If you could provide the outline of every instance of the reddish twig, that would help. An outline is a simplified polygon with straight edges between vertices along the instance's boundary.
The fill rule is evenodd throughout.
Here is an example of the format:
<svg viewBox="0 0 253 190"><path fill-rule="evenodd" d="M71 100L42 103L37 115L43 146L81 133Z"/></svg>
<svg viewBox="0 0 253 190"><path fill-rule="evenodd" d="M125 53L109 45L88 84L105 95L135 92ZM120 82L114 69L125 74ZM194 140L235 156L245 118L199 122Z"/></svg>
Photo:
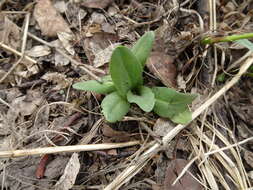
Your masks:
<svg viewBox="0 0 253 190"><path fill-rule="evenodd" d="M46 168L46 167L50 161L52 157L52 155L46 154L44 155L43 155L40 161L36 170L36 178L41 179L44 175ZM74 122L75 121L81 117L81 113L78 112L78 113L73 114L65 123L61 131L66 131ZM56 135L52 140L53 143L57 143L59 142L64 138L61 135ZM48 146L52 146L50 143Z"/></svg>

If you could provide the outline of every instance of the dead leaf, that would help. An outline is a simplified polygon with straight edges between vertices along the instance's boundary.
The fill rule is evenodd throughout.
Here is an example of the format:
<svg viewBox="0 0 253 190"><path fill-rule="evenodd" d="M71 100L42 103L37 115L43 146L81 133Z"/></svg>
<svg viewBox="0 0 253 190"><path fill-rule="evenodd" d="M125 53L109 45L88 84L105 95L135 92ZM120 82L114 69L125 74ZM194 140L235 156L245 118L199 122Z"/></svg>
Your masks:
<svg viewBox="0 0 253 190"><path fill-rule="evenodd" d="M69 54L74 55L75 53L75 51L71 43L71 41L75 40L74 39L74 35L73 37L72 33L64 32L57 32L57 35L62 44L62 45Z"/></svg>
<svg viewBox="0 0 253 190"><path fill-rule="evenodd" d="M34 17L38 24L42 32L42 34L51 37L56 37L57 35L57 33L61 32L72 33L68 25L63 18L57 11L52 4L50 0L37 0L37 4L35 5L34 12Z"/></svg>
<svg viewBox="0 0 253 190"><path fill-rule="evenodd" d="M153 73L156 77L160 79L165 86L169 87L176 88L176 77L177 73L175 65L173 64L173 60L174 61L172 57L162 52L152 52L147 62L147 66L151 73Z"/></svg>
<svg viewBox="0 0 253 190"><path fill-rule="evenodd" d="M113 129L109 126L105 124L104 124L101 129L102 129L102 132L104 136L109 137L123 136L127 134L128 133L117 131Z"/></svg>
<svg viewBox="0 0 253 190"><path fill-rule="evenodd" d="M68 21L69 22L71 27L79 27L81 30L81 23L82 19L86 17L87 13L87 11L84 11L86 10L80 8L80 6L78 6L78 4L70 2L68 2L67 6L66 11L64 11Z"/></svg>
<svg viewBox="0 0 253 190"><path fill-rule="evenodd" d="M100 54L103 53L103 49L104 50L108 47L113 44L118 40L118 36L116 35L105 33L95 33L92 37L88 38L85 39L83 45L84 50L87 57L90 63L90 64L95 65L94 60L96 57L96 55L100 53ZM97 57L96 61L96 65L103 65L103 62L108 60L108 57L103 60L104 58L99 58ZM109 51L110 53L110 49L105 51ZM102 59L102 61L100 60Z"/></svg>
<svg viewBox="0 0 253 190"><path fill-rule="evenodd" d="M7 45L17 50L18 50L21 44L19 43L23 40L21 40L20 32L18 26L14 23L5 15L1 13L0 16L0 41L6 45Z"/></svg>
<svg viewBox="0 0 253 190"><path fill-rule="evenodd" d="M57 84L53 89L54 90L59 90L64 89L68 87L72 84L72 79L70 78L66 78L66 75L59 73L55 72L53 73L46 73L46 74L42 76L42 80L43 79L49 82L54 82L52 83Z"/></svg>
<svg viewBox="0 0 253 190"><path fill-rule="evenodd" d="M63 13L67 11L67 5L65 1L56 1L54 4L54 6L58 12Z"/></svg>
<svg viewBox="0 0 253 190"><path fill-rule="evenodd" d="M173 159L167 168L164 184L164 190L171 190L169 189L178 190L184 190L188 189L201 190L203 189L199 182L198 182L187 172L183 175L177 183L173 186L172 185L175 180L181 172L183 169L188 163L188 161L183 159L175 159L174 161Z"/></svg>
<svg viewBox="0 0 253 190"><path fill-rule="evenodd" d="M102 50L101 50L94 54L95 56L94 62L93 62L95 67L100 67L104 65L104 64L109 62L113 51L116 47L120 45L120 43L115 43L108 46L108 47Z"/></svg>
<svg viewBox="0 0 253 190"><path fill-rule="evenodd" d="M114 0L84 0L86 1L82 1L81 5L89 8L94 8L103 9L110 5L113 1Z"/></svg>
<svg viewBox="0 0 253 190"><path fill-rule="evenodd" d="M54 59L55 63L54 61L55 66L65 66L69 64L70 62L70 60L66 58L66 57L61 54L57 52L55 52Z"/></svg>
<svg viewBox="0 0 253 190"><path fill-rule="evenodd" d="M69 158L65 156L59 155L57 155L56 158L49 162L47 166L46 165L46 169L44 175L46 177L52 179L56 178L63 174L66 164L67 165Z"/></svg>
<svg viewBox="0 0 253 190"><path fill-rule="evenodd" d="M55 186L55 190L68 190L72 188L75 182L77 175L79 172L80 167L80 163L78 158L78 154L77 153L73 153L71 157L68 162L64 171L64 173L56 184Z"/></svg>
<svg viewBox="0 0 253 190"><path fill-rule="evenodd" d="M11 106L16 109L14 111L22 115L23 116L27 116L32 115L41 103L43 99L42 95L40 92L32 90L28 91L26 96L17 97L16 99L12 100Z"/></svg>
<svg viewBox="0 0 253 190"><path fill-rule="evenodd" d="M158 119L157 119L154 125L153 130L155 133L156 134L163 137L164 136L176 126L170 121L165 119L160 118Z"/></svg>
<svg viewBox="0 0 253 190"><path fill-rule="evenodd" d="M27 55L31 57L40 57L45 56L50 54L51 52L50 48L47 46L41 45L37 45L39 46L35 46L25 52L26 54Z"/></svg>
<svg viewBox="0 0 253 190"><path fill-rule="evenodd" d="M106 17L102 14L101 13L93 12L91 16L90 21L92 23L100 24L100 25L104 23L106 21Z"/></svg>
<svg viewBox="0 0 253 190"><path fill-rule="evenodd" d="M252 169L253 167L253 153L250 151L246 150L242 151L244 152L244 157L243 157L247 163L248 165L249 163L249 167L250 165Z"/></svg>

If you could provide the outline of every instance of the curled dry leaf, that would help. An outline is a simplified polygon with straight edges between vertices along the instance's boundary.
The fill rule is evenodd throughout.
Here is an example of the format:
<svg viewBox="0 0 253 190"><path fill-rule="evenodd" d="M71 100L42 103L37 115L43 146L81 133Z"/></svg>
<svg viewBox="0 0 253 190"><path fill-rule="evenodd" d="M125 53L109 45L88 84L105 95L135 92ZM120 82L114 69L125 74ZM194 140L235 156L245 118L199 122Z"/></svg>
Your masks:
<svg viewBox="0 0 253 190"><path fill-rule="evenodd" d="M187 171L173 187L172 185L173 183L184 168L188 163L188 161L183 159L175 159L174 161L173 159L167 168L166 175L165 174L164 188L162 189L167 190L171 189L176 190L183 190L188 189L201 190L203 189L199 182L194 179L191 174L190 175ZM192 173L191 170L190 172Z"/></svg>
<svg viewBox="0 0 253 190"><path fill-rule="evenodd" d="M79 172L80 167L80 163L78 158L78 154L77 153L73 153L69 161L66 166L64 173L56 184L55 186L55 190L68 190L72 188L75 182L77 175Z"/></svg>
<svg viewBox="0 0 253 190"><path fill-rule="evenodd" d="M51 52L50 48L47 46L41 45L37 45L39 46L35 46L31 48L32 49L26 51L26 55L30 56L31 57L40 57L45 56L50 54Z"/></svg>
<svg viewBox="0 0 253 190"><path fill-rule="evenodd" d="M54 72L55 73L48 73L46 74L41 78L47 81L52 82L55 84L58 84L52 89L55 90L59 90L64 89L71 85L72 81L72 79L68 78L63 74L58 73Z"/></svg>
<svg viewBox="0 0 253 190"><path fill-rule="evenodd" d="M110 5L113 1L114 0L84 0L86 1L81 0L82 4L81 2L81 5L89 8L96 8L103 9Z"/></svg>
<svg viewBox="0 0 253 190"><path fill-rule="evenodd" d="M174 59L170 56L162 52L152 52L147 62L147 66L151 73L153 73L156 77L160 79L164 85L168 87L174 88L178 85L176 85L176 81L177 71L175 66L173 63Z"/></svg>
<svg viewBox="0 0 253 190"><path fill-rule="evenodd" d="M68 25L63 18L57 11L52 4L50 0L37 0L37 4L35 6L34 13L34 17L38 24L42 32L42 34L51 37L56 37L57 35L57 33L62 32L72 33Z"/></svg>

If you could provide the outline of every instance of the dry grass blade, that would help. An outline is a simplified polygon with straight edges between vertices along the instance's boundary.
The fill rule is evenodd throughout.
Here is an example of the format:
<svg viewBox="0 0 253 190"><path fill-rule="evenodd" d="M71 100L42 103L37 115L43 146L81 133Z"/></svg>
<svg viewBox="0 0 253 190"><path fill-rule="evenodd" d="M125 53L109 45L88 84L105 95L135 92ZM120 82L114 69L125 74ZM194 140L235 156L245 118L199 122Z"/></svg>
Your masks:
<svg viewBox="0 0 253 190"><path fill-rule="evenodd" d="M1 151L0 154L0 158L15 157L27 156L32 155L51 154L55 153L68 152L74 152L87 151L104 150L109 149L120 148L138 145L140 144L140 141L129 141L131 142L119 143L115 143L99 144L79 145L68 146L52 147L39 148L33 149L21 150L5 151Z"/></svg>
<svg viewBox="0 0 253 190"><path fill-rule="evenodd" d="M162 144L156 143L152 146L145 152L141 155L139 160L135 164L130 166L123 171L120 175L115 178L115 180L106 187L105 190L118 189L126 182L130 180L132 178L126 178L126 177L131 175L131 172L138 170L139 171L147 162L147 160L151 158L162 146ZM209 99L197 109L193 112L192 117L192 121L196 118L203 112L219 98L230 89L233 85L237 83L242 75L246 72L248 68L252 65L253 61L253 54L251 54L251 55L240 68L239 72L223 87ZM180 125L182 124L178 125L171 131L165 136L164 136L162 140L163 144L168 144L180 131L186 127L186 125ZM222 156L221 159L223 160Z"/></svg>

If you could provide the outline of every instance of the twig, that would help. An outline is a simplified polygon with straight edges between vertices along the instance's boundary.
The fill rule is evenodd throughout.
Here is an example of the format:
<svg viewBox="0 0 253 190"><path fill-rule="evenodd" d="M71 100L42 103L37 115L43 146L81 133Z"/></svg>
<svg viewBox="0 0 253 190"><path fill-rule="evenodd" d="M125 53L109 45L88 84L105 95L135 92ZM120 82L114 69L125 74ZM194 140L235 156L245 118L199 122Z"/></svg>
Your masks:
<svg viewBox="0 0 253 190"><path fill-rule="evenodd" d="M25 23L24 32L23 37L21 51L21 57L19 59L8 71L0 80L0 83L2 83L15 68L16 68L19 63L23 60L26 47L27 37L28 28L29 24L30 17L30 13L28 13L26 14Z"/></svg>
<svg viewBox="0 0 253 190"><path fill-rule="evenodd" d="M40 148L32 149L17 150L3 151L0 152L0 158L18 157L34 155L48 154L52 154L66 152L72 152L91 151L104 150L111 149L120 148L138 145L140 144L140 141L129 141L131 142L119 143L112 143L98 144L78 145L67 146L51 147Z"/></svg>
<svg viewBox="0 0 253 190"><path fill-rule="evenodd" d="M122 185L128 181L142 169L145 165L149 159L153 156L160 150L161 146L159 143L156 143L152 146L145 152L140 156L138 161L135 164L131 165L115 178L114 181L109 184L105 189L106 190L114 190L119 189ZM252 64L253 62L253 52L251 55L245 62L241 67L238 73L223 87L215 94L197 109L193 112L192 117L192 121L196 118L205 110L211 105L220 97L229 90L232 86L238 82L240 78L247 70ZM163 137L162 141L164 145L168 144L180 131L184 129L187 125L188 124L184 125L179 124L165 136Z"/></svg>
<svg viewBox="0 0 253 190"><path fill-rule="evenodd" d="M57 52L69 60L76 66L81 68L84 71L90 76L94 79L100 82L101 82L101 79L90 71L87 66L75 60L70 56L65 53L65 52L60 49L56 47L44 40L39 38L36 36L28 32L28 36L41 43L50 47L50 48L54 48Z"/></svg>
<svg viewBox="0 0 253 190"><path fill-rule="evenodd" d="M22 53L12 48L7 45L3 44L5 43L0 42L0 47L1 47L6 50L15 54L19 56L22 56ZM26 55L24 55L24 59L25 59L30 62L34 64L37 64L37 61L30 57Z"/></svg>
<svg viewBox="0 0 253 190"><path fill-rule="evenodd" d="M8 103L1 98L0 99L0 103L4 104L5 105L14 110L14 108Z"/></svg>
<svg viewBox="0 0 253 190"><path fill-rule="evenodd" d="M44 175L45 170L48 163L49 163L51 156L50 158L49 154L45 154L41 159L36 170L36 177L39 179L43 177ZM76 113L69 118L68 120L61 129L61 131L65 130L70 127L73 123L75 121L79 118L81 117L81 113L79 112ZM55 135L57 136L53 137L52 142L55 143L56 143L62 140L64 138L60 135ZM49 144L48 146L50 146Z"/></svg>

